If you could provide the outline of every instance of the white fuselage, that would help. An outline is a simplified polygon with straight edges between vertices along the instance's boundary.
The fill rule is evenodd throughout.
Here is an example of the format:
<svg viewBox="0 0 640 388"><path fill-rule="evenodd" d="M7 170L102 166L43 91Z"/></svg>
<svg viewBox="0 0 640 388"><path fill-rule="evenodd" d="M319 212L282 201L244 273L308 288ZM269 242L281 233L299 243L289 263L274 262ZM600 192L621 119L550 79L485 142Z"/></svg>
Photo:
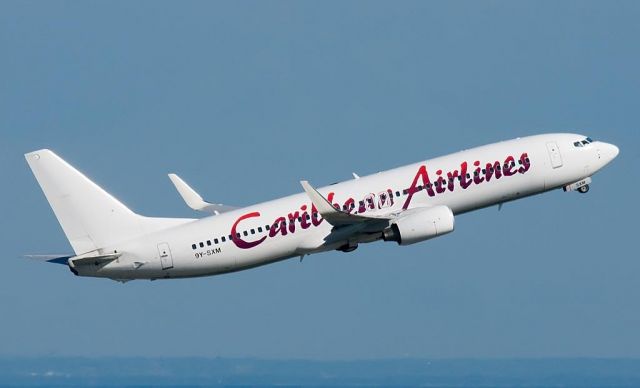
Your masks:
<svg viewBox="0 0 640 388"><path fill-rule="evenodd" d="M591 176L615 158L618 152L615 146L597 141L578 147L573 144L585 138L579 134L548 134L515 139L462 151L433 159L338 183L318 189L323 196L346 212L370 216L399 213L415 208L446 205L455 215L559 188ZM352 228L344 231L337 230L319 216L314 216L315 209L307 193L301 193L189 222L133 240L104 248L103 252L116 252L121 254L120 258L101 267L85 266L77 269L80 276L95 276L124 280L190 277L212 275L241 270L293 257L351 246L381 239L382 235Z"/></svg>

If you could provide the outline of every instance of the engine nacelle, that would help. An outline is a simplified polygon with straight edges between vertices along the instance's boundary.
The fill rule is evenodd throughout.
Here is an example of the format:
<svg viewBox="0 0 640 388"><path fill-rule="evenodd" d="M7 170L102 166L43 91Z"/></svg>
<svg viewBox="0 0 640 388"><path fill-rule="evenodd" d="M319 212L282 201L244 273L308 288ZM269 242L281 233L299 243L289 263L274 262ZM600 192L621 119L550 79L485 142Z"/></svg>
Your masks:
<svg viewBox="0 0 640 388"><path fill-rule="evenodd" d="M384 241L396 241L400 245L408 245L434 238L453 231L454 229L454 216L450 208L443 205L433 207L413 210L410 214L405 215L398 219L387 229L383 233L383 237Z"/></svg>

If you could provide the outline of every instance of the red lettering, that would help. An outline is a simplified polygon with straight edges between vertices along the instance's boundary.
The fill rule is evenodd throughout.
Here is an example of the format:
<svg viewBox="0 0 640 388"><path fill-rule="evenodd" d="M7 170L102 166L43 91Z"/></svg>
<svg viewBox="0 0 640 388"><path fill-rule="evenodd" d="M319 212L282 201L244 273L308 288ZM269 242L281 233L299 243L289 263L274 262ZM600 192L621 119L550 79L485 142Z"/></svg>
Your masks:
<svg viewBox="0 0 640 388"><path fill-rule="evenodd" d="M442 170L438 170L437 169L436 174L438 177L435 183L435 189L436 193L440 194L447 190L446 189L444 186L444 178L440 175L442 174Z"/></svg>
<svg viewBox="0 0 640 388"><path fill-rule="evenodd" d="M488 163L486 164L485 173L485 177L487 182L489 182L494 174L496 179L500 179L502 175L501 170L500 163L501 162L497 161L493 163L494 164Z"/></svg>
<svg viewBox="0 0 640 388"><path fill-rule="evenodd" d="M299 217L299 213L297 210L296 212L288 214L289 224L289 230L291 233L295 233L295 223L298 217Z"/></svg>
<svg viewBox="0 0 640 388"><path fill-rule="evenodd" d="M355 208L355 200L352 198L350 198L346 200L344 204L344 211L350 214Z"/></svg>
<svg viewBox="0 0 640 388"><path fill-rule="evenodd" d="M453 192L454 190L455 179L459 177L459 173L458 170L454 170L451 172L447 172L448 187L449 191Z"/></svg>
<svg viewBox="0 0 640 388"><path fill-rule="evenodd" d="M519 173L522 174L526 173L530 168L530 162L528 156L528 154L526 152L522 154L520 158L520 161L522 165L518 170Z"/></svg>
<svg viewBox="0 0 640 388"><path fill-rule="evenodd" d="M303 205L302 204L301 209L303 212L301 215L301 228L304 229L308 229L311 225L308 220L309 216L308 212L306 211L307 207L307 205Z"/></svg>
<svg viewBox="0 0 640 388"><path fill-rule="evenodd" d="M461 164L461 175L460 185L462 189L467 189L472 183L472 182L467 175L467 171L468 165L466 161L462 163Z"/></svg>
<svg viewBox="0 0 640 388"><path fill-rule="evenodd" d="M422 178L422 184L426 189L427 192L430 197L433 197L435 194L432 188L425 165L421 165L419 169L413 180L412 184L408 190L408 196L403 206L403 210L407 209L410 203L415 192L417 192L417 184L419 179Z"/></svg>
<svg viewBox="0 0 640 388"><path fill-rule="evenodd" d="M249 249L258 245L262 243L268 236L264 236L257 240L252 242L248 242L244 241L240 236L239 238L236 231L239 223L244 220L248 218L259 217L261 213L257 212L253 212L244 215L238 218L233 225L231 230L231 234L234 238L232 240L238 248L245 249Z"/></svg>
<svg viewBox="0 0 640 388"><path fill-rule="evenodd" d="M481 170L479 161L475 161L474 164L477 168L475 169L474 174L473 180L476 185L477 185L483 182L484 180L484 178L480 176Z"/></svg>
<svg viewBox="0 0 640 388"><path fill-rule="evenodd" d="M512 170L515 165L515 160L513 156L508 156L505 160L504 162L503 171L504 176L511 176L515 174L515 171Z"/></svg>
<svg viewBox="0 0 640 388"><path fill-rule="evenodd" d="M269 237L274 237L279 233L283 235L283 236L287 235L286 223L286 219L283 217L278 217L274 222L271 228L269 233Z"/></svg>
<svg viewBox="0 0 640 388"><path fill-rule="evenodd" d="M482 174L481 162L477 160L473 163L475 167L472 178L468 172L468 163L465 161L460 164L460 170L454 170L443 173L442 169L436 170L437 180L432 185L425 165L420 166L409 188L404 191L408 195L402 207L403 210L407 210L415 193L424 189L429 197L448 191L454 192L457 179L462 189L466 189L473 184L479 185L483 182L515 175L517 173L524 174L530 169L531 164L526 152L519 157L520 167L516 169L514 156L507 156L502 166L499 161L491 163L486 163L486 169ZM309 206L302 204L300 209L290 213L285 217L278 217L269 230L268 235L253 241L244 241L237 231L238 226L242 220L261 216L259 212L254 212L246 214L237 219L233 225L231 231L234 243L241 249L248 249L259 245L268 237L273 238L279 234L285 236L289 233L295 233L297 220L300 224L301 229L307 229L313 226L317 227L324 221L318 212L316 207L312 204L310 214L307 210ZM392 188L381 192L377 196L372 193L365 196L363 200L359 202L359 208L356 213L357 202L352 198L348 198L342 207L337 203L333 202L335 193L331 192L327 195L327 199L336 209L353 214L367 212L368 208L375 209L377 200L379 208L393 206L394 194Z"/></svg>

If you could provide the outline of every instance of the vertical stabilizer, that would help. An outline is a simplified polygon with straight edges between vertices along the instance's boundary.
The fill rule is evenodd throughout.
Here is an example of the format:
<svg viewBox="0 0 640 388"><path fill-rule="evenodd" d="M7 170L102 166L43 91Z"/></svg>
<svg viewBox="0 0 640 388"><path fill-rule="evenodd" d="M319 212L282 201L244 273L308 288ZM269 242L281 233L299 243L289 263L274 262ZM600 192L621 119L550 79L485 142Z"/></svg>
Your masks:
<svg viewBox="0 0 640 388"><path fill-rule="evenodd" d="M77 255L103 248L141 236L146 233L172 226L188 220L152 218L143 217L133 212L115 198L101 188L50 150L44 149L25 154L26 159L44 193L73 249Z"/></svg>

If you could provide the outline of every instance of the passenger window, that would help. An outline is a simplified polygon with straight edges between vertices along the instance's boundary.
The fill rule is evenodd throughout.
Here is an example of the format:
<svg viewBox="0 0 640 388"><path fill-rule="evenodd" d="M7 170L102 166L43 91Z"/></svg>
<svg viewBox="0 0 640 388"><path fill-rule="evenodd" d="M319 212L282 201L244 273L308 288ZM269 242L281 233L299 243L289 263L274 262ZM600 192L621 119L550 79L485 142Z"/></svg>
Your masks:
<svg viewBox="0 0 640 388"><path fill-rule="evenodd" d="M248 232L246 231L244 231L243 234L244 236L248 236Z"/></svg>
<svg viewBox="0 0 640 388"><path fill-rule="evenodd" d="M400 197L400 192L398 191L396 191L396 197Z"/></svg>
<svg viewBox="0 0 640 388"><path fill-rule="evenodd" d="M207 245L207 246L211 246L211 241L209 240L206 241Z"/></svg>
<svg viewBox="0 0 640 388"><path fill-rule="evenodd" d="M255 229L251 229L250 231L252 235L255 234Z"/></svg>
<svg viewBox="0 0 640 388"><path fill-rule="evenodd" d="M229 240L232 241L233 241L233 235L229 235Z"/></svg>
<svg viewBox="0 0 640 388"><path fill-rule="evenodd" d="M241 237L241 234L240 233L236 233L236 237L239 238Z"/></svg>
<svg viewBox="0 0 640 388"><path fill-rule="evenodd" d="M222 236L221 239L222 242L225 242L226 241L226 237L224 236Z"/></svg>
<svg viewBox="0 0 640 388"><path fill-rule="evenodd" d="M196 244L192 244L192 248L194 251L197 247L197 245Z"/></svg>
<svg viewBox="0 0 640 388"><path fill-rule="evenodd" d="M258 231L260 234L263 230L262 229L262 227L258 227Z"/></svg>
<svg viewBox="0 0 640 388"><path fill-rule="evenodd" d="M216 244L220 243L219 242L219 241L216 237L214 240L215 245Z"/></svg>
<svg viewBox="0 0 640 388"><path fill-rule="evenodd" d="M269 225L265 225L265 228L268 232L270 230L270 226Z"/></svg>
<svg viewBox="0 0 640 388"><path fill-rule="evenodd" d="M200 242L199 245L202 249L204 247L204 243L202 242Z"/></svg>

